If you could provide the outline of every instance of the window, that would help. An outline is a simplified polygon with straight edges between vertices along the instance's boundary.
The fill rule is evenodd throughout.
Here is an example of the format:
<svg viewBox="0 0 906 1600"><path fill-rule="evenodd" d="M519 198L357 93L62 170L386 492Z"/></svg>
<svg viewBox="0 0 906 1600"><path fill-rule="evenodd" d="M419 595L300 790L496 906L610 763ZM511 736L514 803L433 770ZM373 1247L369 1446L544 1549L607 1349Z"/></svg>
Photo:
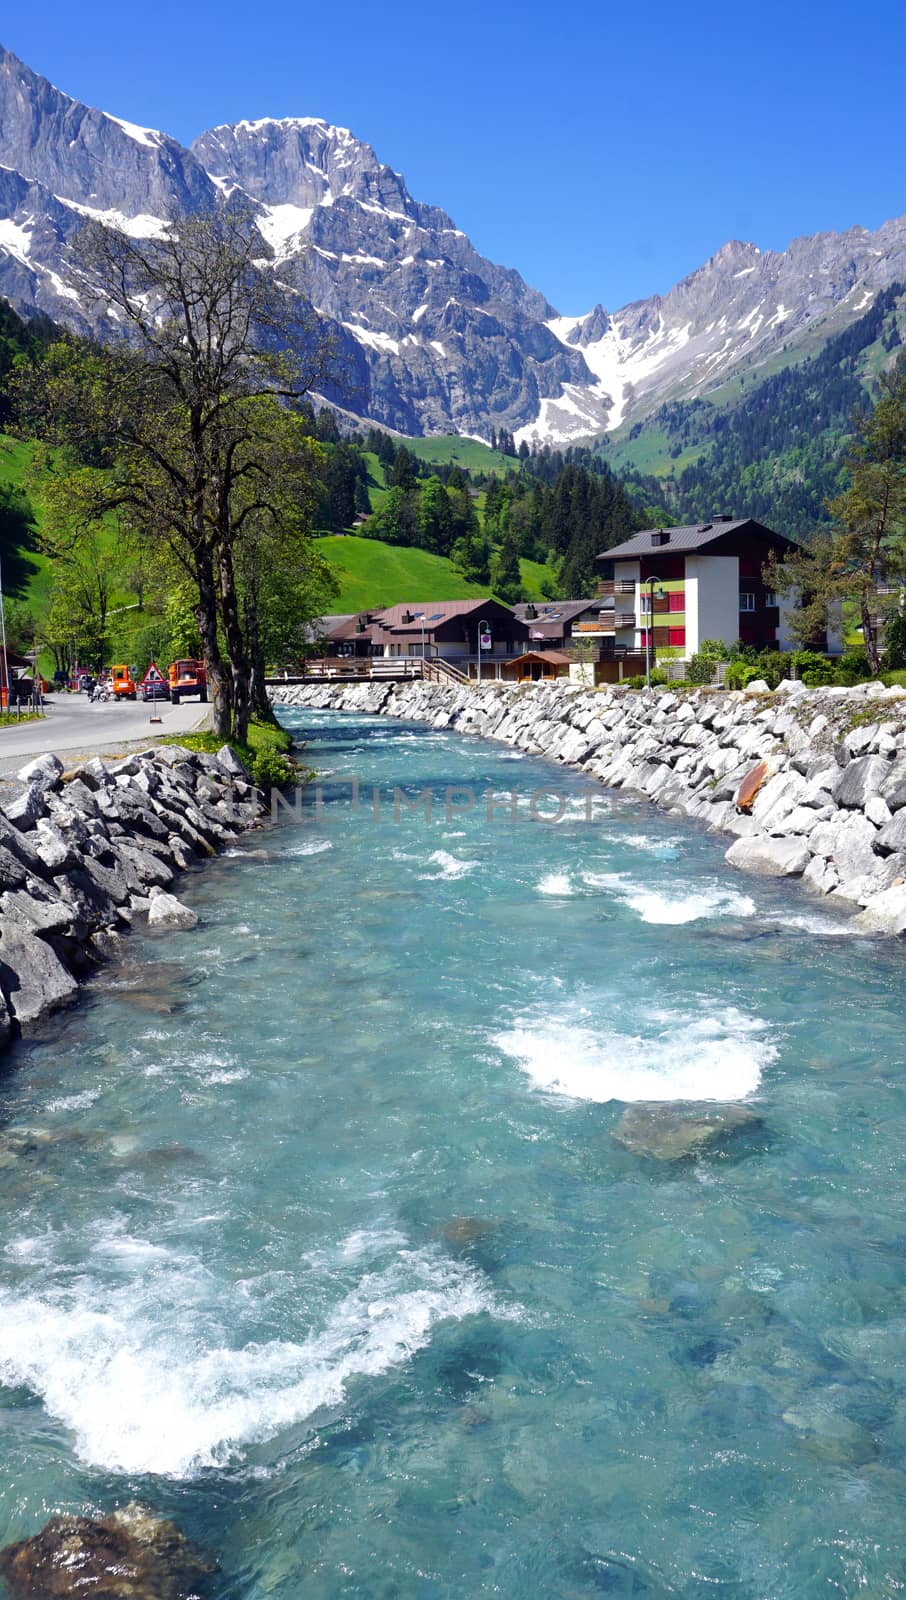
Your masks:
<svg viewBox="0 0 906 1600"><path fill-rule="evenodd" d="M685 591L682 589L669 591L668 597L669 607L669 612L685 612Z"/></svg>
<svg viewBox="0 0 906 1600"><path fill-rule="evenodd" d="M779 603L777 595L771 591L765 591L764 604L766 608L778 608Z"/></svg>
<svg viewBox="0 0 906 1600"><path fill-rule="evenodd" d="M752 612L756 609L755 602L755 595L751 592L741 592L739 598L739 608L740 612Z"/></svg>
<svg viewBox="0 0 906 1600"><path fill-rule="evenodd" d="M685 647L686 639L686 631L684 626L669 627L669 645L672 647Z"/></svg>

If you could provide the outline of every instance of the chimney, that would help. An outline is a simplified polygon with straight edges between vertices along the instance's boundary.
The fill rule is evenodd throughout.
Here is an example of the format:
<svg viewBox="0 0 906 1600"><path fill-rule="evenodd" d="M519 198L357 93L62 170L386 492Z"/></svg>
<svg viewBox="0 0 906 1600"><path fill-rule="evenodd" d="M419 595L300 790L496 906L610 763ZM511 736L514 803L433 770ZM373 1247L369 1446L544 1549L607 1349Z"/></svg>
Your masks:
<svg viewBox="0 0 906 1600"><path fill-rule="evenodd" d="M659 529L652 533L652 546L662 546L668 544L671 536L669 530Z"/></svg>

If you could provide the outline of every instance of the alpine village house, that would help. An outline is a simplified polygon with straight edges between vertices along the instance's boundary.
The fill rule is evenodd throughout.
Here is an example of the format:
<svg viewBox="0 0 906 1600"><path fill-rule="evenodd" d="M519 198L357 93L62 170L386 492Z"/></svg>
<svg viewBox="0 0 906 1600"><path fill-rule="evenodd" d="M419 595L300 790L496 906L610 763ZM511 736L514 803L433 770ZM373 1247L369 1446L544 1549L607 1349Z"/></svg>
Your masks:
<svg viewBox="0 0 906 1600"><path fill-rule="evenodd" d="M422 658L448 662L465 675L474 675L482 636L481 662L489 678L524 679L570 675L583 678L593 662L595 681L616 681L644 669L647 646L652 666L657 658L689 659L707 638L784 651L795 647L788 625L794 601L767 590L761 573L772 552L781 558L801 547L751 518L716 517L701 525L645 530L597 556L602 575L596 600L521 603L512 609L492 598L403 604L320 621L326 667L378 659L386 663ZM826 641L831 653L843 647L837 637Z"/></svg>

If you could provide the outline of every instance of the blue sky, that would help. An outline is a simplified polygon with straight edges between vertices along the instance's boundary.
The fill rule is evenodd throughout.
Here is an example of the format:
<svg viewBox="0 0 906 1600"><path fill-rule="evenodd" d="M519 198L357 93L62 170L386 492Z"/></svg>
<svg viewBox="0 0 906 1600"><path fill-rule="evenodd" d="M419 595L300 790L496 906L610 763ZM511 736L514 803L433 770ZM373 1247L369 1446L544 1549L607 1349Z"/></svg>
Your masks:
<svg viewBox="0 0 906 1600"><path fill-rule="evenodd" d="M650 0L643 6L579 0L513 5L462 0L454 6L391 0L386 4L303 5L297 0L271 0L259 7L168 0L132 8L107 0L44 0L4 19L1 41L68 93L139 123L162 128L185 142L211 124L264 115L317 115L350 128L405 177L414 196L443 206L486 256L519 269L565 315L587 310L598 300L610 309L669 287L731 237L750 239L764 248L783 248L798 234L879 223L906 211L902 78L906 60L906 7L892 0L857 6L849 0L764 0L745 6L713 0Z"/></svg>

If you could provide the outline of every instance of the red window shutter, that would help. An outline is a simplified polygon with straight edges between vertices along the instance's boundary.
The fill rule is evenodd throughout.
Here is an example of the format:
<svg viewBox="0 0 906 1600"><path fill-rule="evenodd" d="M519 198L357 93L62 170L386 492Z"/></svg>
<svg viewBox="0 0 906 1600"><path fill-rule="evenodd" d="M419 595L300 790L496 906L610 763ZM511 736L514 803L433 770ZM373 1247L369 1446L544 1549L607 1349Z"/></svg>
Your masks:
<svg viewBox="0 0 906 1600"><path fill-rule="evenodd" d="M685 647L686 639L686 631L685 626L678 626L669 628L669 643L671 647L677 646L681 647Z"/></svg>
<svg viewBox="0 0 906 1600"><path fill-rule="evenodd" d="M676 591L669 591L668 595L670 612L685 612L685 589Z"/></svg>

